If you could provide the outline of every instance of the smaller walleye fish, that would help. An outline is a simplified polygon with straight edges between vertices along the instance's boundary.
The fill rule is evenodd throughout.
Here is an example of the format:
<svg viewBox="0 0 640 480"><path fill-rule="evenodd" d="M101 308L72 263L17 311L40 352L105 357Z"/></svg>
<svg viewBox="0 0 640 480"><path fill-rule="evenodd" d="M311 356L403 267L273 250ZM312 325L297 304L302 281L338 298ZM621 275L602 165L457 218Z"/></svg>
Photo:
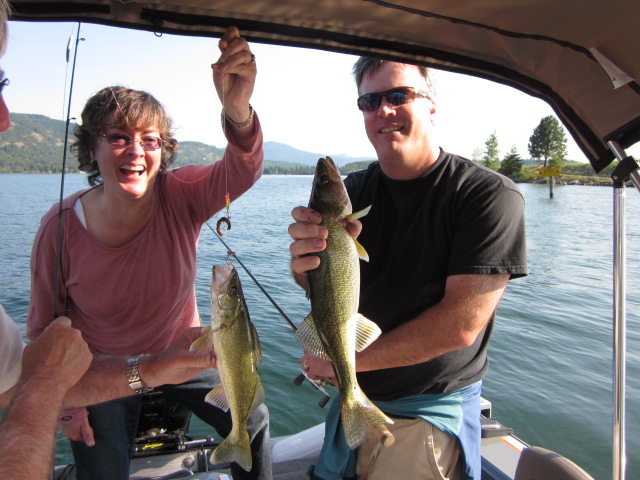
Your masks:
<svg viewBox="0 0 640 480"><path fill-rule="evenodd" d="M214 266L211 290L211 305L212 327L206 327L207 332L192 344L191 349L209 351L215 349L217 368L222 383L207 393L205 401L225 411L231 411L232 429L226 439L213 451L212 458L215 463L235 462L246 471L251 471L252 465L250 439L247 429L248 418L255 408L265 401L265 392L257 371L257 367L261 361L261 349L258 334L250 319L238 274L231 263L221 266Z"/></svg>
<svg viewBox="0 0 640 480"><path fill-rule="evenodd" d="M356 351L362 351L380 335L380 328L373 322L358 313L360 290L360 273L359 258L369 261L366 251L346 230L345 222L359 218L367 214L370 207L359 212L352 213L352 206L338 169L330 157L319 159L317 164L309 203L309 207L322 214L322 223L329 231L326 250L313 254L320 257L320 266L308 273L309 288L308 295L311 301L311 312L296 331L296 339L307 350L316 356L331 361L337 379L340 392L341 420L346 439L351 449L355 449L363 442L368 425L394 423L369 400L359 387L356 376L355 361Z"/></svg>

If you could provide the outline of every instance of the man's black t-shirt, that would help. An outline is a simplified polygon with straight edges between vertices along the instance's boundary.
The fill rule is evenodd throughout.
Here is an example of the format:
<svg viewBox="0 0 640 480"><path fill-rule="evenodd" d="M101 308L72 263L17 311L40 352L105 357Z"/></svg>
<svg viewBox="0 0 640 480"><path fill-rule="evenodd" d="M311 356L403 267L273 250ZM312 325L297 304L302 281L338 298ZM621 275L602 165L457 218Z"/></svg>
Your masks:
<svg viewBox="0 0 640 480"><path fill-rule="evenodd" d="M442 151L434 166L421 178L404 181L393 180L384 176L377 161L366 170L351 174L344 180L355 212L372 204L370 212L361 219L363 228L358 240L368 252L371 261L361 263L361 291L359 311L386 332L413 318L443 298L447 276L473 274L510 274L512 278L527 275L524 217L524 199L511 180L471 161ZM493 318L472 346L450 352L427 362L410 366L358 373L359 384L371 399L387 401L416 394L451 392L480 380L488 369L487 350L493 324Z"/></svg>

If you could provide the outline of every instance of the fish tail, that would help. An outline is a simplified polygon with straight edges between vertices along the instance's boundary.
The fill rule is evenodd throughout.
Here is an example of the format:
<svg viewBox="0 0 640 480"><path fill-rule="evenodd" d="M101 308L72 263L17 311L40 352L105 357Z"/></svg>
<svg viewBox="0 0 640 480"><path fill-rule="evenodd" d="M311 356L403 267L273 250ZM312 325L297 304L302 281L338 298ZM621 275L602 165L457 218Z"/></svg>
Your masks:
<svg viewBox="0 0 640 480"><path fill-rule="evenodd" d="M252 460L249 436L246 430L237 433L231 432L227 438L219 445L217 446L212 455L213 463L220 464L234 462L246 471L251 471L252 467Z"/></svg>
<svg viewBox="0 0 640 480"><path fill-rule="evenodd" d="M393 421L377 407L360 391L351 402L343 397L341 401L341 416L344 430L347 442L350 448L354 449L361 445L364 440L368 425L375 424L393 424Z"/></svg>

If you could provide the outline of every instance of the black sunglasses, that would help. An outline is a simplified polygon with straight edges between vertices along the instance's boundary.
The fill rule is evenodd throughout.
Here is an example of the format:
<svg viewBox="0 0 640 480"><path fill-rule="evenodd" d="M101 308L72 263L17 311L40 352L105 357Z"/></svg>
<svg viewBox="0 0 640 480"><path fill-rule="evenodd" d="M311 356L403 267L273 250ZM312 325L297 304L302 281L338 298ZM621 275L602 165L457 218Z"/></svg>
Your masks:
<svg viewBox="0 0 640 480"><path fill-rule="evenodd" d="M382 102L382 98L385 98L389 103L395 107L403 105L411 102L418 96L426 98L430 98L428 94L411 87L403 86L401 87L397 87L383 92L373 93L368 93L361 96L357 99L358 108L362 111L376 111L380 106Z"/></svg>
<svg viewBox="0 0 640 480"><path fill-rule="evenodd" d="M1 80L0 81L0 93L1 95L5 87L9 85L10 82L8 78L6 77Z"/></svg>

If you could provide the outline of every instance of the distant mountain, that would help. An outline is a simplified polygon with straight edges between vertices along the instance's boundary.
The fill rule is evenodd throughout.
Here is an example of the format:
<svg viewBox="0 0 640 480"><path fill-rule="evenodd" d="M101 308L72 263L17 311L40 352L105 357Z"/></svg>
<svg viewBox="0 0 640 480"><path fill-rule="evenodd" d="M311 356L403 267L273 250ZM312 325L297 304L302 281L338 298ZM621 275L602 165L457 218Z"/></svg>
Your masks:
<svg viewBox="0 0 640 480"><path fill-rule="evenodd" d="M11 127L0 135L0 173L39 173L60 172L61 168L64 142L65 122L37 114L29 114L11 113ZM264 142L265 158L265 173L312 173L318 158L329 155L339 166L355 162L369 163L373 159L351 157L342 154L316 153L306 152L278 142ZM225 149L193 141L180 141L179 149L174 166L210 163L222 157ZM67 172L77 172L77 160L75 154L67 154ZM71 144L73 140L73 129L76 124L71 124L69 130Z"/></svg>
<svg viewBox="0 0 640 480"><path fill-rule="evenodd" d="M315 166L319 158L328 156L331 157L338 166L342 166L349 163L367 161L371 162L376 159L369 157L353 157L342 154L331 154L330 152L318 153L313 153L300 150L285 144L271 141L264 142L265 161L270 160L280 162L286 162L294 164L299 164L316 167Z"/></svg>
<svg viewBox="0 0 640 480"><path fill-rule="evenodd" d="M209 164L223 157L224 152L224 148L220 148L199 142L191 141L180 141L177 155L172 167L178 167L193 164Z"/></svg>
<svg viewBox="0 0 640 480"><path fill-rule="evenodd" d="M64 141L65 122L51 119L43 115L27 114L11 114L11 127L0 135L0 173L23 173L60 172L61 170ZM74 164L67 171L75 171Z"/></svg>

